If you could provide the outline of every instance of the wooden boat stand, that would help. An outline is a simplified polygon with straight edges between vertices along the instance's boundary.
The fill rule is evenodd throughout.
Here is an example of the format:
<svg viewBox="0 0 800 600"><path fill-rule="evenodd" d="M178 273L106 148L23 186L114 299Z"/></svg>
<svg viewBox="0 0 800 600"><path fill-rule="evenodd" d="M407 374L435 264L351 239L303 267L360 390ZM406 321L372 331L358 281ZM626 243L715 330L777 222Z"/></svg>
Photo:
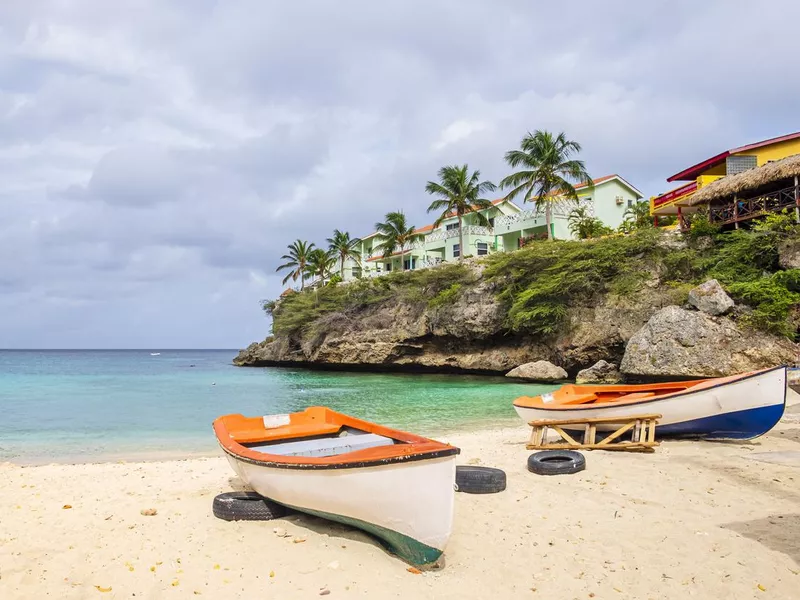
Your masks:
<svg viewBox="0 0 800 600"><path fill-rule="evenodd" d="M658 443L655 439L655 428L662 415L654 414L599 418L553 419L533 420L529 424L532 428L531 438L526 447L531 450L562 449L611 450L653 452ZM598 424L617 425L619 426L598 442L596 438L596 428ZM559 434L560 440L554 443L547 443L548 428ZM583 440L579 441L563 428L573 430L583 429ZM622 440L621 436L633 429L630 440Z"/></svg>

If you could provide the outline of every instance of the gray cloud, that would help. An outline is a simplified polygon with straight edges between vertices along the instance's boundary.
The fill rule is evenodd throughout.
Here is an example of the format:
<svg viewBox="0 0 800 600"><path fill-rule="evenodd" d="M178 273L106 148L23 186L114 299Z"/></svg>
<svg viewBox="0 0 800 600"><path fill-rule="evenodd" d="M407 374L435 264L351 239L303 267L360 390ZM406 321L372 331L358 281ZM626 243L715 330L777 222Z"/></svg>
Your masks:
<svg viewBox="0 0 800 600"><path fill-rule="evenodd" d="M430 223L423 186L443 164L467 162L495 181L507 173L501 157L530 128L563 130L582 143L590 173L621 173L649 195L666 189L665 176L722 149L793 130L799 82L785 75L796 71L798 56L789 37L774 34L775 24L798 21L800 6L787 0L762 6L741 2L656 1L635 8L623 1L545 5L517 0L496 4L478 0L290 3L254 0L121 0L111 3L36 0L0 4L0 267L0 346L240 346L265 334L268 326L256 302L282 290L274 270L287 243L299 237L322 242L336 226L357 235L368 233L385 212L402 207L416 224Z"/></svg>

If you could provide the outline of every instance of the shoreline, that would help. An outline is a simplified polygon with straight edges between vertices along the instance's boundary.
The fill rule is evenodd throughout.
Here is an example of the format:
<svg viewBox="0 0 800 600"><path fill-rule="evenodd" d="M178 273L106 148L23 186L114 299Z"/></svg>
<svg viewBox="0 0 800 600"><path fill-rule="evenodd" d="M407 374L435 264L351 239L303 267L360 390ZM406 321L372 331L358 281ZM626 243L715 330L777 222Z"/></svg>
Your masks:
<svg viewBox="0 0 800 600"><path fill-rule="evenodd" d="M542 477L526 471L528 428L524 425L453 433L439 438L462 448L458 463L500 467L508 474L508 490L494 495L456 494L456 513L444 569L416 574L363 532L298 513L273 522L224 522L212 516L211 503L216 494L242 488L223 456L152 461L30 466L0 465L4 485L0 487L0 597L10 599L49 596L64 598L106 597L257 597L310 598L325 590L341 598L513 598L666 598L685 597L789 598L800 583L800 516L796 515L800 499L800 406L795 406L772 432L753 441L738 443L667 441L652 454L586 452L587 470L572 476ZM156 516L142 516L141 510L156 508Z"/></svg>

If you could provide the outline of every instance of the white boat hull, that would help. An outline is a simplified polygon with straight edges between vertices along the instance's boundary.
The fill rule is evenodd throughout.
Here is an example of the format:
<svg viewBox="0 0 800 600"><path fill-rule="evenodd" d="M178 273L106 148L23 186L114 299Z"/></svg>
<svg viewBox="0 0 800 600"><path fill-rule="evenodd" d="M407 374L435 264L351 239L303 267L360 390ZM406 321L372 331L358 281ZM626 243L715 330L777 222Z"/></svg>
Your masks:
<svg viewBox="0 0 800 600"><path fill-rule="evenodd" d="M664 398L625 404L581 405L568 409L531 408L515 405L515 409L521 418L527 422L543 419L571 419L628 416L647 414L662 414L656 429L657 434L663 436L687 436L714 439L750 439L766 433L779 421L783 414L786 394L786 369L781 367L745 376L741 378L696 390L690 389ZM607 430L616 429L612 425L598 425L597 430Z"/></svg>
<svg viewBox="0 0 800 600"><path fill-rule="evenodd" d="M411 563L421 565L435 562L442 553L451 534L454 507L455 455L360 467L305 469L275 467L254 463L226 453L229 462L241 479L260 495L297 510L364 529L380 538L392 551Z"/></svg>

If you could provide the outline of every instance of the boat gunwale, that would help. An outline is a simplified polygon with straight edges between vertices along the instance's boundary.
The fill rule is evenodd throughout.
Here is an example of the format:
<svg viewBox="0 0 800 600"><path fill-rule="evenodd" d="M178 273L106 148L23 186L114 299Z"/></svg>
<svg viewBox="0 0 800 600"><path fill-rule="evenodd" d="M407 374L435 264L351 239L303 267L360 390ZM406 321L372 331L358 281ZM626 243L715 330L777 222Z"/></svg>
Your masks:
<svg viewBox="0 0 800 600"><path fill-rule="evenodd" d="M440 458L460 454L459 448L411 433L394 429L346 415L325 407L310 407L296 414L307 414L324 411L325 418L332 418L333 422L343 427L349 426L380 434L403 443L354 451L347 453L323 457L286 456L251 449L235 440L225 423L225 417L240 415L227 415L217 418L213 424L214 431L220 445L225 453L237 460L264 467L303 470L362 468Z"/></svg>
<svg viewBox="0 0 800 600"><path fill-rule="evenodd" d="M516 402L522 398L531 399L540 398L541 395L532 397L524 396L514 400L513 406L517 408L537 410L558 411L597 410L617 408L625 406L642 405L665 400L678 398L684 396L710 390L756 377L780 370L787 370L787 365L782 365L751 372L724 377L701 380L690 387L678 391L649 398L638 399L630 402L620 401L592 403L570 405L566 404L520 404ZM786 391L784 390L783 401L784 407L786 402ZM710 385L701 385L709 382L717 382ZM623 386L607 386L610 388ZM585 386L590 387L604 387L602 386ZM647 387L647 383L640 387ZM669 382L675 384L680 382Z"/></svg>

